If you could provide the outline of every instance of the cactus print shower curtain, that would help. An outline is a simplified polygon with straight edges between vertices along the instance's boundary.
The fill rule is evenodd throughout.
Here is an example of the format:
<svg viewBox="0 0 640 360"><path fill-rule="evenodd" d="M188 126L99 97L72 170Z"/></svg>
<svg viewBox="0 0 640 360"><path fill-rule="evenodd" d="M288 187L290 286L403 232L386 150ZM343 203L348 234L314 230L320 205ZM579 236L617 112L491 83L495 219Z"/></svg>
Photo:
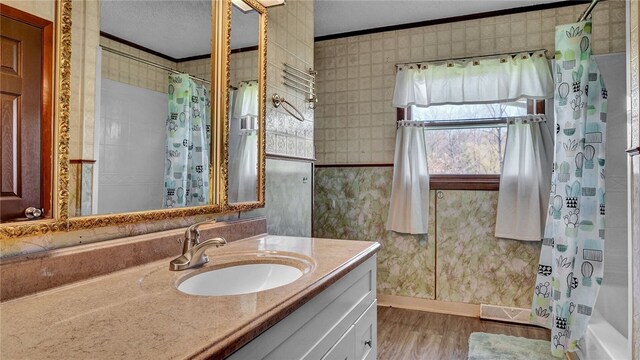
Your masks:
<svg viewBox="0 0 640 360"><path fill-rule="evenodd" d="M166 121L166 150L164 192L163 207L169 208L204 205L208 204L209 190L210 122L210 101L208 91L201 85L196 84L187 74L169 74L168 97L169 116Z"/></svg>
<svg viewBox="0 0 640 360"><path fill-rule="evenodd" d="M554 67L556 136L554 165L549 210L542 247L532 306L531 322L552 329L551 350L554 356L563 357L565 352L575 351L579 339L584 335L603 278L603 261L605 210L605 144L607 109L607 91L597 65L591 53L591 21L583 22L556 27L556 61Z"/></svg>

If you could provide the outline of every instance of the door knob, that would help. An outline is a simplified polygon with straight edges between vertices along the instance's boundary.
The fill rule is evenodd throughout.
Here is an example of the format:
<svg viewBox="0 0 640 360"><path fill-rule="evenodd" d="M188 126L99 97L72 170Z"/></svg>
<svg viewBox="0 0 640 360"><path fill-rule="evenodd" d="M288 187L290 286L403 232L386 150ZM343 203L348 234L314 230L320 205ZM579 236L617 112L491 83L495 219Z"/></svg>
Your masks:
<svg viewBox="0 0 640 360"><path fill-rule="evenodd" d="M33 207L28 207L25 211L25 216L29 219L36 219L42 217L44 213L44 209L40 209Z"/></svg>

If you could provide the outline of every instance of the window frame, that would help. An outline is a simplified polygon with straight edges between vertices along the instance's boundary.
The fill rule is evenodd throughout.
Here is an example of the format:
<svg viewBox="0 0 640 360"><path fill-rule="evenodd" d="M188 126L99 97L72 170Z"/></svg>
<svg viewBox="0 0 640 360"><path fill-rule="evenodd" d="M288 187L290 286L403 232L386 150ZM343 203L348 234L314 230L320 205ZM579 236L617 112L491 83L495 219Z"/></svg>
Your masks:
<svg viewBox="0 0 640 360"><path fill-rule="evenodd" d="M429 184L431 190L475 190L498 191L500 183L500 174L493 174L489 175L483 174L435 174L429 176ZM527 99L527 114L545 114L546 108L545 100L541 100ZM405 108L397 108L397 121L412 120L412 107Z"/></svg>

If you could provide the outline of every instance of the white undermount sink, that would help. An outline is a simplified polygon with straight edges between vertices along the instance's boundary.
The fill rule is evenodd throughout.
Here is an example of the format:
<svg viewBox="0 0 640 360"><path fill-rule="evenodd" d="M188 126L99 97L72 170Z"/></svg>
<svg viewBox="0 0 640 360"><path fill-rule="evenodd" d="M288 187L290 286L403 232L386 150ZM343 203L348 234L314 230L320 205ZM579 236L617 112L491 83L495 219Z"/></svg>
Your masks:
<svg viewBox="0 0 640 360"><path fill-rule="evenodd" d="M235 265L218 269L203 272L190 277L178 284L177 289L182 292L190 295L213 296L219 296L236 295L253 293L271 289L288 284L298 279L303 275L303 271L293 266L281 264L264 263Z"/></svg>

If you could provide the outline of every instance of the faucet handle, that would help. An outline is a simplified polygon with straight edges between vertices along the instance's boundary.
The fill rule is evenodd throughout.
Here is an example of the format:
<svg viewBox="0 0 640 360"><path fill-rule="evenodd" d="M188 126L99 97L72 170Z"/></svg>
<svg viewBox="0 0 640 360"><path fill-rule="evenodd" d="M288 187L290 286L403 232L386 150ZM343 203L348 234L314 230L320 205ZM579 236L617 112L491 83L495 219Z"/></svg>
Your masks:
<svg viewBox="0 0 640 360"><path fill-rule="evenodd" d="M194 235L193 240L193 245L196 245L200 243L200 235L201 235L200 231L198 227L194 227L196 228L193 228L191 234L192 234Z"/></svg>

